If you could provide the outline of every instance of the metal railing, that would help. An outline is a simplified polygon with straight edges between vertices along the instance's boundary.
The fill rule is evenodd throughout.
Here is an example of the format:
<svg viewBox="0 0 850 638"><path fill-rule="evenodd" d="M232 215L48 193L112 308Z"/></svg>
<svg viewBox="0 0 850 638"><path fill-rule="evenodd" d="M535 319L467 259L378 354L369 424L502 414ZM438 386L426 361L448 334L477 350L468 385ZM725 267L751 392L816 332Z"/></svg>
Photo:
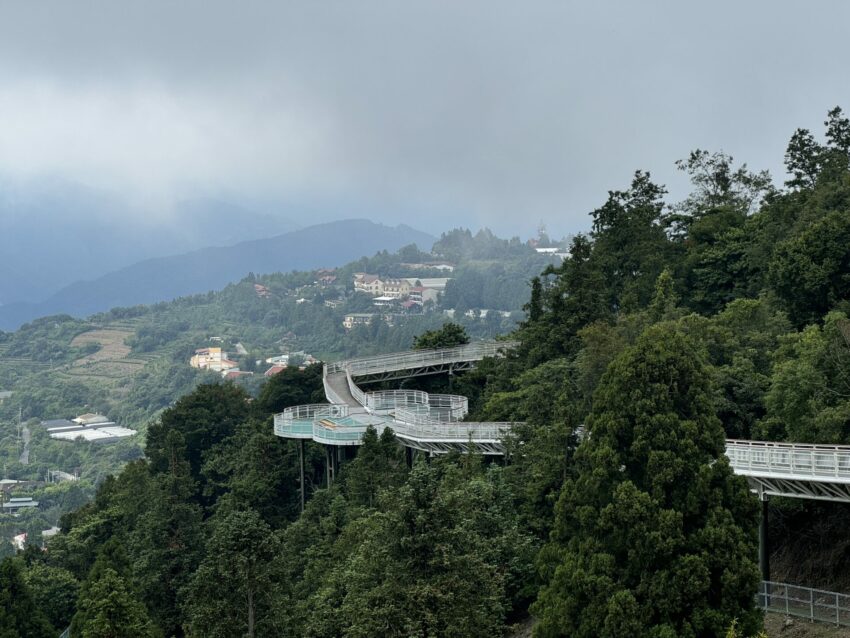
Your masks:
<svg viewBox="0 0 850 638"><path fill-rule="evenodd" d="M781 477L805 477L827 479L837 478L850 480L850 446L833 446L734 440L726 440L726 454L734 470L739 474L766 475L773 475Z"/></svg>
<svg viewBox="0 0 850 638"><path fill-rule="evenodd" d="M486 357L492 357L517 346L518 342L507 341L503 342L483 341L452 348L394 353L347 360L325 365L328 374L346 370L354 376L388 372L413 368L449 363L480 360Z"/></svg>
<svg viewBox="0 0 850 638"><path fill-rule="evenodd" d="M429 394L423 391L417 390L398 389L394 390L375 391L366 393L366 406L369 410L382 411L389 411L401 407L411 405L427 405L429 401Z"/></svg>
<svg viewBox="0 0 850 638"><path fill-rule="evenodd" d="M366 392L359 388L354 381L350 369L345 369L345 377L348 385L349 391L353 398L361 405L366 406L367 403Z"/></svg>
<svg viewBox="0 0 850 638"><path fill-rule="evenodd" d="M349 416L349 406L340 404L309 404L286 408L283 412L274 415L274 433L279 436L294 436L302 438L309 438L313 431L313 422L318 419L329 418L339 418Z"/></svg>
<svg viewBox="0 0 850 638"><path fill-rule="evenodd" d="M447 414L456 419L461 419L468 414L468 398L461 395L437 394L428 394L428 404L432 410L438 410Z"/></svg>
<svg viewBox="0 0 850 638"><path fill-rule="evenodd" d="M324 403L320 404L311 404L294 406L286 408L283 412L276 416L280 416L283 422L289 422L297 420L302 420L332 417L336 418L348 416L349 412L349 406L341 404L335 404Z"/></svg>
<svg viewBox="0 0 850 638"><path fill-rule="evenodd" d="M395 411L392 426L396 431L404 433L416 438L435 438L461 440L466 440L471 437L475 440L480 439L497 440L503 437L510 429L513 424L505 422L454 422L435 419L429 409L422 410L414 408L402 408Z"/></svg>
<svg viewBox="0 0 850 638"><path fill-rule="evenodd" d="M782 613L788 615L840 626L850 627L850 595L826 591L769 581L762 581L757 596L757 603L759 607L767 611Z"/></svg>
<svg viewBox="0 0 850 638"><path fill-rule="evenodd" d="M314 421L312 424L312 437L315 442L331 445L355 445L359 444L368 426L357 422L350 419L350 417L346 417L340 421Z"/></svg>

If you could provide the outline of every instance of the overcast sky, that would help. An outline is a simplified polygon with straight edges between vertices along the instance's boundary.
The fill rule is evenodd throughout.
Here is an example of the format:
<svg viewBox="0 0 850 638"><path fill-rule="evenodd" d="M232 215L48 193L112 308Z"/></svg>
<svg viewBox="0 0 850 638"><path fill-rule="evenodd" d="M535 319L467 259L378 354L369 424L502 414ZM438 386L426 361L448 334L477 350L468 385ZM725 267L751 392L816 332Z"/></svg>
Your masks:
<svg viewBox="0 0 850 638"><path fill-rule="evenodd" d="M808 127L820 135L825 112L837 103L850 110L850 2L660 2L435 2L386 1L223 2L176 0L157 2L0 0L0 178L23 179L50 175L117 192L166 212L170 200L213 195L293 217L301 222L357 216L410 224L433 233L460 224L528 237L542 220L556 235L588 229L588 212L604 201L607 190L625 187L635 169L646 169L671 188L673 200L685 192L672 164L694 148L723 149L755 169L768 168L781 183L783 149L795 127Z"/></svg>

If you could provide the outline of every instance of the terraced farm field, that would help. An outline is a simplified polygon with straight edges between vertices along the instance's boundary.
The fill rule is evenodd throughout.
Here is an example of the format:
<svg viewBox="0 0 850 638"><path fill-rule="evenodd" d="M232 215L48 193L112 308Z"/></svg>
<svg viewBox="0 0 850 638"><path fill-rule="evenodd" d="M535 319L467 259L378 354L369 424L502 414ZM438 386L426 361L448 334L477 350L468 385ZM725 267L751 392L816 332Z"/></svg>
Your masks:
<svg viewBox="0 0 850 638"><path fill-rule="evenodd" d="M125 343L126 339L133 335L134 331L127 328L113 328L109 327L89 331L76 336L70 344L75 347L82 347L91 343L96 343L100 346L98 350L75 361L65 373L72 376L96 377L114 379L126 377L140 371L148 361L143 359L129 357L131 350Z"/></svg>

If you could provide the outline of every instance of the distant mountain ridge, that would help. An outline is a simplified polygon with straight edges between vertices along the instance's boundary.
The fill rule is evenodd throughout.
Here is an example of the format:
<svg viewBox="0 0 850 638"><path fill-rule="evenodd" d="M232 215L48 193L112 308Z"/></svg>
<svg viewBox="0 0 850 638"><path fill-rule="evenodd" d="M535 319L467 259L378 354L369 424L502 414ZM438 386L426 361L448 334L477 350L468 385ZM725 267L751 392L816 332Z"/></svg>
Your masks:
<svg viewBox="0 0 850 638"><path fill-rule="evenodd" d="M415 242L422 250L429 250L436 238L405 225L391 227L361 219L331 222L308 227L266 239L247 241L224 247L205 248L182 254L145 260L89 281L76 282L60 290L40 303L16 303L0 306L0 329L11 330L37 317L60 314L82 317L115 307L148 304L221 288L232 282L240 280L250 272L265 273L339 266L383 250L393 251Z"/></svg>
<svg viewBox="0 0 850 638"><path fill-rule="evenodd" d="M163 211L158 204L135 202L119 193L100 190L58 179L36 179L25 181L14 181L0 177L0 254L4 258L0 270L0 304L13 304L17 302L40 302L67 286L78 281L93 279L143 260L177 254L215 245L232 245L238 242L269 237L296 230L302 226L285 217L288 210L254 211L236 203L212 198L187 199L171 203Z"/></svg>

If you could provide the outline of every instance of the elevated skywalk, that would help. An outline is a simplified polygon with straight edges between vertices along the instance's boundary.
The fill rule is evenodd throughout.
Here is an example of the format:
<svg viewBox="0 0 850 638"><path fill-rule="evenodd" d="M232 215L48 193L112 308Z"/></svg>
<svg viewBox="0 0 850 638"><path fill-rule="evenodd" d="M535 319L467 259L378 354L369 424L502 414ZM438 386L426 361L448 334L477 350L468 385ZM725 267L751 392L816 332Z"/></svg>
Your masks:
<svg viewBox="0 0 850 638"><path fill-rule="evenodd" d="M367 426L372 425L381 432L384 427L391 427L402 444L413 449L439 454L454 450L496 455L504 454L503 438L512 428L512 423L483 423L462 421L468 411L468 403L465 397L453 395L435 395L413 390L364 391L358 384L457 371L469 369L486 357L501 356L505 351L518 346L517 342L481 341L454 348L405 352L353 359L326 365L323 374L325 392L330 404L290 408L275 416L275 433L285 438L310 439L329 445L358 445ZM779 496L846 502L850 502L850 446L835 446L727 440L726 453L735 472L747 477L752 489L762 497Z"/></svg>
<svg viewBox="0 0 850 638"><path fill-rule="evenodd" d="M390 426L402 444L411 448L431 453L446 453L452 451L475 451L482 454L499 455L504 453L502 439L510 428L510 423L479 423L462 421L468 412L468 399L457 395L431 394L414 390L391 390L368 392L361 389L355 380L362 383L467 370L486 357L499 356L518 343L485 341L454 348L416 351L349 360L327 365L323 371L323 384L329 404L295 406L275 416L275 433L280 437L304 440L309 439L328 445L358 445L367 427L372 424L379 432Z"/></svg>
<svg viewBox="0 0 850 638"><path fill-rule="evenodd" d="M732 467L737 474L746 476L753 490L764 496L780 496L842 502L850 502L850 446L837 446L734 440L726 440L726 453Z"/></svg>

